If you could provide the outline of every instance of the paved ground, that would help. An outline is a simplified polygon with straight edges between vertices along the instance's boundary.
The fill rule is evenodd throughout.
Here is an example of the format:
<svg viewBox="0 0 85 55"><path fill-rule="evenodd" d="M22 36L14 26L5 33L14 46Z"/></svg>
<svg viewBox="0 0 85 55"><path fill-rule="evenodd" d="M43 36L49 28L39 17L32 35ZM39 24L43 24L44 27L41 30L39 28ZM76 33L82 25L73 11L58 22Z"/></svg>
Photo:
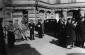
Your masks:
<svg viewBox="0 0 85 55"><path fill-rule="evenodd" d="M85 49L77 47L71 49L67 49L62 46L58 45L60 42L59 43L58 39L56 39L53 37L45 34L43 38L39 39L38 37L35 37L35 40L28 40L30 39L27 40L15 43L16 47L16 48L11 49L7 49L9 55L85 55Z"/></svg>

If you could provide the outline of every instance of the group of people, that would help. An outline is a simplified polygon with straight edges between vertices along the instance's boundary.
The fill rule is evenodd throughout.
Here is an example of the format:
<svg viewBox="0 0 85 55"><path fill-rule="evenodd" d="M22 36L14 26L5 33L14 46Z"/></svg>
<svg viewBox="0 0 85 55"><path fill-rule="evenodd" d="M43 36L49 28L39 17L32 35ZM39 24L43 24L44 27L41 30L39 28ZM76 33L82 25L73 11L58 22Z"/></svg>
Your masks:
<svg viewBox="0 0 85 55"><path fill-rule="evenodd" d="M68 18L67 20L63 19L60 19L57 24L55 28L56 33L57 31L57 36L60 41L64 42L64 45L66 42L66 47L69 48L71 48L75 46L75 45L79 45L77 46L84 48L85 46L84 41L85 43L85 17L82 17L77 21L72 18ZM36 39L34 38L35 24L32 19L29 24L28 24L26 28L26 25L22 22L24 21L21 21L22 25L20 27L18 24L18 20L14 21L17 23L13 24L13 21L9 21L9 24L6 28L7 33L8 47L11 48L16 47L14 46L15 40L16 39L21 40L22 39L26 39L27 38L25 34L25 30L26 32L29 28L30 32L30 38L28 39L32 40ZM0 19L0 54L7 54L6 51L5 46L5 42L4 38L6 38L6 34L5 36L3 32L2 22ZM41 21L38 21L37 25L38 29L38 32L39 38L42 38L42 32L43 34L42 29L42 25Z"/></svg>
<svg viewBox="0 0 85 55"><path fill-rule="evenodd" d="M6 43L5 39L7 38L7 46L10 48L14 48L15 47L14 43L17 41L22 40L20 41L25 40L27 40L27 38L31 39L29 40L33 40L36 38L34 38L35 24L32 19L29 24L26 26L22 20L21 23L22 23L19 27L18 22L18 20L15 20L15 22L13 25L13 21L9 21L9 25L7 25L7 26L3 28L2 25L1 19L0 21L0 54L3 54L1 55L5 54L6 52L7 55L6 50ZM42 26L41 21L38 21L37 28L38 26L38 32L39 38L42 38ZM31 33L27 33L31 35L29 37L26 37L25 31L31 31L29 32ZM2 21L3 21L3 20L2 19ZM30 30L28 30L28 29L29 29ZM5 53L4 53L4 52L5 52Z"/></svg>
<svg viewBox="0 0 85 55"><path fill-rule="evenodd" d="M81 17L77 22L74 18L62 19L60 19L56 26L55 31L56 29L58 39L63 42L66 47L66 48L70 48L70 49L76 45L76 46L84 48L85 46L84 41L85 43L85 17Z"/></svg>

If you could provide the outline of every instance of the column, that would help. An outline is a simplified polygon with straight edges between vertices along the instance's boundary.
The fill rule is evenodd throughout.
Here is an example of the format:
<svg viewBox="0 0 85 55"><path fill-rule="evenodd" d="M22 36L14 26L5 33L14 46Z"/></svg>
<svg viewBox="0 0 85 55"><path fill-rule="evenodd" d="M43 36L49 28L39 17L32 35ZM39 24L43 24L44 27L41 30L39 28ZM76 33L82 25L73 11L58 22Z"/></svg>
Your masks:
<svg viewBox="0 0 85 55"><path fill-rule="evenodd" d="M13 22L13 11L11 9L10 13L11 11L11 19Z"/></svg>
<svg viewBox="0 0 85 55"><path fill-rule="evenodd" d="M36 23L36 11L37 13L36 6L34 10L35 14L35 25Z"/></svg>
<svg viewBox="0 0 85 55"><path fill-rule="evenodd" d="M67 9L64 9L63 11L64 19L67 19Z"/></svg>
<svg viewBox="0 0 85 55"><path fill-rule="evenodd" d="M66 25L67 21L67 18L68 20L67 15L67 9L64 9L63 12L64 17L62 18L66 21L64 21Z"/></svg>
<svg viewBox="0 0 85 55"><path fill-rule="evenodd" d="M84 17L84 12L85 14L83 7L82 9L81 7L80 12L81 17Z"/></svg>
<svg viewBox="0 0 85 55"><path fill-rule="evenodd" d="M43 33L42 33L44 37L44 25L45 15L46 12L43 13L42 25L42 31Z"/></svg>
<svg viewBox="0 0 85 55"><path fill-rule="evenodd" d="M44 20L48 18L47 17L46 11L44 12L45 16Z"/></svg>
<svg viewBox="0 0 85 55"><path fill-rule="evenodd" d="M29 11L27 9L28 13L28 25L29 23Z"/></svg>

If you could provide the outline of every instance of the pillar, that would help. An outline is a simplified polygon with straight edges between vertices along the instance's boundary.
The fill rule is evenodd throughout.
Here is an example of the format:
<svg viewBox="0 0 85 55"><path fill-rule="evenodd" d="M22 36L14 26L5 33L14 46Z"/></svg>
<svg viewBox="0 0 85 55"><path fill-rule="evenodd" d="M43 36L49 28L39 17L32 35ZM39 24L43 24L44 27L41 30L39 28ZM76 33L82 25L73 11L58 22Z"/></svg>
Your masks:
<svg viewBox="0 0 85 55"><path fill-rule="evenodd" d="M28 12L28 25L29 23L29 10L27 10Z"/></svg>
<svg viewBox="0 0 85 55"><path fill-rule="evenodd" d="M64 19L67 19L67 9L64 9L63 11Z"/></svg>
<svg viewBox="0 0 85 55"><path fill-rule="evenodd" d="M11 11L11 19L13 22L13 11L11 9L10 13Z"/></svg>
<svg viewBox="0 0 85 55"><path fill-rule="evenodd" d="M44 35L44 26L45 14L47 12L44 12L43 15L42 23L42 27L43 37Z"/></svg>
<svg viewBox="0 0 85 55"><path fill-rule="evenodd" d="M44 14L45 14L45 19L43 20L47 19L47 17L46 10Z"/></svg>
<svg viewBox="0 0 85 55"><path fill-rule="evenodd" d="M85 12L83 8L81 8L80 10L80 14L83 18L84 16L84 14Z"/></svg>
<svg viewBox="0 0 85 55"><path fill-rule="evenodd" d="M63 12L64 17L62 18L66 21L64 21L66 25L68 17L67 16L67 9L64 9Z"/></svg>
<svg viewBox="0 0 85 55"><path fill-rule="evenodd" d="M36 6L34 10L35 16L35 23L36 25L37 16L36 15L36 11L37 13Z"/></svg>

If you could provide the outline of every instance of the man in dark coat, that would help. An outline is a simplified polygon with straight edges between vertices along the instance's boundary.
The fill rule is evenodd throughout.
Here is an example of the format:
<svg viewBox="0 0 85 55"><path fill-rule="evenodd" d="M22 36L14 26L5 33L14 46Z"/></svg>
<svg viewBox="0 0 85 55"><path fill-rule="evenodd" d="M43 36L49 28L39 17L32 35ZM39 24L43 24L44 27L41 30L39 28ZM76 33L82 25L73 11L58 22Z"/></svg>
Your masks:
<svg viewBox="0 0 85 55"><path fill-rule="evenodd" d="M30 35L31 40L34 40L34 36L35 24L34 25L33 20L31 20L31 23L29 23Z"/></svg>
<svg viewBox="0 0 85 55"><path fill-rule="evenodd" d="M59 41L59 45L63 47L66 47L66 34L65 29L65 25L61 19L60 19L57 25L57 34Z"/></svg>
<svg viewBox="0 0 85 55"><path fill-rule="evenodd" d="M42 25L39 19L37 26L38 24L38 32L39 38L42 38Z"/></svg>
<svg viewBox="0 0 85 55"><path fill-rule="evenodd" d="M2 19L0 19L0 55L7 55L6 48L5 47L5 43L3 30L2 23Z"/></svg>
<svg viewBox="0 0 85 55"><path fill-rule="evenodd" d="M80 43L80 47L84 47L85 37L85 26L83 22L84 22L84 17L82 17L79 21L77 27L77 31L76 29L77 33L77 41L81 42Z"/></svg>
<svg viewBox="0 0 85 55"><path fill-rule="evenodd" d="M8 47L11 48L16 47L14 45L15 39L14 30L14 26L12 21L9 21L8 30L8 36L7 34L8 38Z"/></svg>
<svg viewBox="0 0 85 55"><path fill-rule="evenodd" d="M66 26L66 30L67 42L67 48L71 48L73 43L73 37L75 37L75 32L73 24L71 22L71 18L68 18Z"/></svg>
<svg viewBox="0 0 85 55"><path fill-rule="evenodd" d="M61 19L60 19L58 23L57 24L57 31L58 37L61 41L62 40L65 32L64 33L65 27L65 25Z"/></svg>

